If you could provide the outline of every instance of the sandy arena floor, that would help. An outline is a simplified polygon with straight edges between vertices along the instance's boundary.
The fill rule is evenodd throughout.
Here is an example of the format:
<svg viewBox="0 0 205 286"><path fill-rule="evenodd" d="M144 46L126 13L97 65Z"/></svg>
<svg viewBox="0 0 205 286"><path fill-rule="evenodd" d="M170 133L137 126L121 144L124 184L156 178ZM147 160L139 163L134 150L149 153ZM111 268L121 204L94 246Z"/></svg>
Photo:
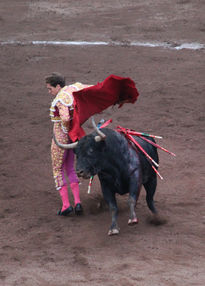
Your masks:
<svg viewBox="0 0 205 286"><path fill-rule="evenodd" d="M205 137L205 82L204 78L205 70L205 0L154 0L73 1L1 0L0 7L0 96L1 100L0 113L1 123L0 146L1 157L0 204L0 285L5 286L148 286L205 286L205 191L204 145ZM141 96L135 105L127 104L121 109L111 108L95 118L113 119L112 129L118 125L163 136L163 140L157 142L177 154L176 158L160 151L160 172L164 177L163 181L159 180L155 201L161 216L166 219L167 223L158 227L147 223L150 213L145 202L145 193L143 189L137 205L139 224L133 227L127 226L128 214L127 196L119 197L119 221L121 232L119 236L108 237L107 233L110 222L110 215L107 207L97 208L102 197L98 179L94 180L91 195L87 194L88 181L81 180L81 197L85 212L83 217L57 217L56 212L61 206L59 195L55 190L52 175L50 156L50 143L52 135L52 125L49 118L49 109L51 98L47 93L43 78L52 71L59 71L65 75L69 84L78 81L85 83L94 84L103 80L111 74L133 78ZM109 43L105 45L33 45L30 41L99 41ZM88 133L92 131L91 123L87 122L84 127ZM181 49L183 44L189 44L189 49ZM139 43L149 43L147 46Z"/></svg>

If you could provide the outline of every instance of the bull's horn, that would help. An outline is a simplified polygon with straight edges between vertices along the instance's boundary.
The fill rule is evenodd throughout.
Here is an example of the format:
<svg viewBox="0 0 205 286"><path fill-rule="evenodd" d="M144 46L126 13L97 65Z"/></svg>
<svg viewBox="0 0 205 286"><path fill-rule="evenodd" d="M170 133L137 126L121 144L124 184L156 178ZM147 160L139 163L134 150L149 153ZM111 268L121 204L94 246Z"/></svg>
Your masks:
<svg viewBox="0 0 205 286"><path fill-rule="evenodd" d="M95 120L94 122L94 118L92 115L92 119L91 117L92 121L92 123L93 127L99 136L95 136L95 141L98 142L102 140L105 140L106 136L103 132L102 133L96 125Z"/></svg>
<svg viewBox="0 0 205 286"><path fill-rule="evenodd" d="M63 144L58 142L55 136L55 134L53 134L53 137L54 141L59 148L64 149L73 149L77 147L78 143L78 142L71 143L67 144Z"/></svg>

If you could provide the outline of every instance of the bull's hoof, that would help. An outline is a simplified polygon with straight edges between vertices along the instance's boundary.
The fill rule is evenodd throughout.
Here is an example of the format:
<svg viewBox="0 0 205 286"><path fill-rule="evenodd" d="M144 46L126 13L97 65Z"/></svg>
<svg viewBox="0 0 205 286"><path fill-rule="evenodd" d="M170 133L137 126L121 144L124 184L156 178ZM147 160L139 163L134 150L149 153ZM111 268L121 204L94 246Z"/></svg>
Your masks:
<svg viewBox="0 0 205 286"><path fill-rule="evenodd" d="M110 229L108 232L109 237L110 236L119 234L119 232L120 232L118 228L113 228L115 229Z"/></svg>
<svg viewBox="0 0 205 286"><path fill-rule="evenodd" d="M130 226L134 225L138 223L138 219L136 218L132 219L129 219L128 221L128 225L130 225Z"/></svg>

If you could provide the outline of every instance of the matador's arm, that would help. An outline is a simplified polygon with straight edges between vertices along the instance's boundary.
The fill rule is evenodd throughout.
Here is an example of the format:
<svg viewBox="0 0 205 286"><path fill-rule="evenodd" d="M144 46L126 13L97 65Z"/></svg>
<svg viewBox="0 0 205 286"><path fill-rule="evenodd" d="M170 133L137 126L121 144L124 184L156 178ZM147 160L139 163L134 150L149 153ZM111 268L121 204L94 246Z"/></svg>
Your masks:
<svg viewBox="0 0 205 286"><path fill-rule="evenodd" d="M57 105L59 112L59 113L61 120L61 127L64 133L68 133L68 132L70 128L70 120L71 120L69 112L69 107L62 104L63 103L58 102Z"/></svg>

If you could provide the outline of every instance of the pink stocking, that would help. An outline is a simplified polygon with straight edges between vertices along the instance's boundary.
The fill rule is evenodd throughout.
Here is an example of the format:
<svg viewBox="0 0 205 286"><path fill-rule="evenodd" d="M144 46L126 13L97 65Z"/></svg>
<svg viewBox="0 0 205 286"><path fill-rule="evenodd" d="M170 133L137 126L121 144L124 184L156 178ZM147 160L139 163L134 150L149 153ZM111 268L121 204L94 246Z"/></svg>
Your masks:
<svg viewBox="0 0 205 286"><path fill-rule="evenodd" d="M62 212L70 206L69 198L68 197L68 193L67 186L63 186L59 191L62 201L63 206L62 207L61 212Z"/></svg>
<svg viewBox="0 0 205 286"><path fill-rule="evenodd" d="M79 183L70 183L70 186L74 197L75 205L76 207L76 204L80 203L80 194L79 187Z"/></svg>

